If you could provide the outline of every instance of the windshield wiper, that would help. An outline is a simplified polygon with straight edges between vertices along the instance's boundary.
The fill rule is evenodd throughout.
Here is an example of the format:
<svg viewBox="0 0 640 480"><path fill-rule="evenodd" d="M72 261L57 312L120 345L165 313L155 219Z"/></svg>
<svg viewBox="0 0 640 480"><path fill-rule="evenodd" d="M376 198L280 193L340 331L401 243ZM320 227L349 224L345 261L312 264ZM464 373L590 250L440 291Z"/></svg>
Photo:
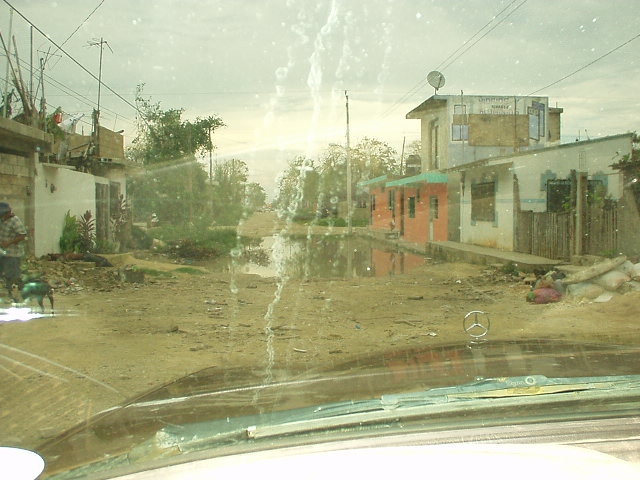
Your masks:
<svg viewBox="0 0 640 480"><path fill-rule="evenodd" d="M545 405L555 402L601 398L608 400L640 395L640 375L567 378L549 378L539 375L485 379L458 386L435 388L424 391L387 395L374 399L340 402L279 412L178 426L168 426L156 433L153 450L169 450L185 452L242 441L278 437L359 426L403 421L413 418L440 418L445 414L468 411L472 408L479 411L485 408L492 409L519 406L526 402L528 406Z"/></svg>
<svg viewBox="0 0 640 480"><path fill-rule="evenodd" d="M355 434L377 428L388 429L394 425L402 427L403 431L416 420L419 428L434 428L470 425L511 424L535 421L536 405L543 421L576 419L582 415L590 419L613 414L637 415L637 407L640 397L640 375L567 378L549 378L538 375L483 379L457 386L435 388L424 391L384 395L373 399L338 402L316 406L181 425L169 425L157 431L152 438L119 455L105 459L70 472L71 477L79 472L94 472L114 468L128 468L133 465L206 450L221 449L228 452L254 448L252 444L262 439L277 440L294 439L301 435L348 432ZM583 402L586 407L577 408L575 402Z"/></svg>
<svg viewBox="0 0 640 480"><path fill-rule="evenodd" d="M471 383L457 386L436 388L425 391L395 395L383 395L380 402L387 408L391 408L421 404L460 401L471 399L517 397L581 391L590 391L635 388L640 387L640 376L631 375L627 376L584 377L568 378L551 378L541 375L481 379Z"/></svg>

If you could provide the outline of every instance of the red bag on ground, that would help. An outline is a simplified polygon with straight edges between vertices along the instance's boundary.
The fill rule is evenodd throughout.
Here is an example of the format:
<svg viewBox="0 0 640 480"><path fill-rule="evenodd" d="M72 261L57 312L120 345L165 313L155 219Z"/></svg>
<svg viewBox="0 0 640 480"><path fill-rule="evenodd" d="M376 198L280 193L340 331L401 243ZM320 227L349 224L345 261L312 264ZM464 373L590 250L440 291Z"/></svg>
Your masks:
<svg viewBox="0 0 640 480"><path fill-rule="evenodd" d="M556 290L552 288L539 288L532 291L527 294L527 301L532 302L538 304L544 304L548 303L557 302L561 298L562 294Z"/></svg>

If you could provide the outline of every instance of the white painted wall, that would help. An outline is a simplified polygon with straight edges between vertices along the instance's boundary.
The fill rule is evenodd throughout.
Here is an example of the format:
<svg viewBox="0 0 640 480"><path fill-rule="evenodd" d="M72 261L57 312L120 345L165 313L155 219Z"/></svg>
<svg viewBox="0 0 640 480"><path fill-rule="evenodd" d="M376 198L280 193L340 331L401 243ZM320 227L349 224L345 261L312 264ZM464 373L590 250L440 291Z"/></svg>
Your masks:
<svg viewBox="0 0 640 480"><path fill-rule="evenodd" d="M124 174L112 173L112 178L98 177L59 165L45 164L37 164L34 191L35 212L34 227L34 255L38 257L51 253L60 253L59 241L62 234L66 213L80 217L89 209L95 217L96 211L96 183L107 184L111 181L118 181L121 185L121 192L126 195L126 183Z"/></svg>
<svg viewBox="0 0 640 480"><path fill-rule="evenodd" d="M509 251L513 250L514 217L513 212L513 176L511 170L511 164L507 163L497 166L474 169L465 173L464 192L461 203L461 242L466 243L485 246ZM496 180L496 222L482 221L471 222L471 184L492 180Z"/></svg>
<svg viewBox="0 0 640 480"><path fill-rule="evenodd" d="M465 182L464 194L461 199L461 213L460 222L461 242L513 251L514 230L514 212L513 176L517 175L519 183L520 209L541 212L546 211L546 190L542 175L555 174L558 179L568 178L572 170L588 173L588 180L600 175L605 175L607 179L607 193L614 199L619 199L623 192L623 179L620 173L609 166L631 152L631 136L626 134L591 141L579 142L552 147L543 151L531 152L494 160L485 166L470 168L464 172ZM496 222L471 222L471 183L486 181L493 178L497 179L496 192Z"/></svg>
<svg viewBox="0 0 640 480"><path fill-rule="evenodd" d="M622 197L623 180L618 171L609 166L618 161L625 155L630 154L631 150L630 136L622 135L599 140L566 144L550 149L525 155L514 157L514 173L518 176L520 188L521 209L541 212L546 210L546 190L544 186L542 176L549 172L555 174L558 179L568 179L572 170L579 172L587 172L590 180L604 174L607 180L607 193L616 200Z"/></svg>

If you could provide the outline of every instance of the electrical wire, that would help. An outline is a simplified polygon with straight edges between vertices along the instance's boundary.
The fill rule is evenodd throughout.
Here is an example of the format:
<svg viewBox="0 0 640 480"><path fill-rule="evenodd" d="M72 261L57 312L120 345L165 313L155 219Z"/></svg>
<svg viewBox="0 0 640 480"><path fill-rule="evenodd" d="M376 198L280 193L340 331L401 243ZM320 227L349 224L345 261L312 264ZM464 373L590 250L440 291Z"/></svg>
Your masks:
<svg viewBox="0 0 640 480"><path fill-rule="evenodd" d="M42 71L42 74L49 83L49 85L64 94L71 97L92 108L96 108L96 103L94 100L90 99L55 79ZM124 116L120 116L120 114L108 108L102 107L102 110L120 117L127 122L132 123L132 120ZM19 59L19 66L28 68L29 66L25 60ZM7 80L6 78L2 78L3 82ZM4 54L1 56L7 58ZM54 95L46 95L50 97ZM52 106L52 108L58 108L53 106Z"/></svg>
<svg viewBox="0 0 640 480"><path fill-rule="evenodd" d="M604 54L570 73L555 81L528 94L529 97L535 94L552 86L554 86L591 66L606 57L637 39L640 38L640 34L637 34L628 40L610 50Z"/></svg>
<svg viewBox="0 0 640 480"><path fill-rule="evenodd" d="M84 97L80 96L80 98L76 97L76 99L88 106L93 107L93 104L91 100ZM59 107L45 100L45 105L53 111ZM92 123L82 118L79 122L91 127ZM132 120L122 117L121 117L125 122L132 123ZM8 80L4 76L0 76L0 81ZM68 114L72 116L72 112L64 112ZM108 119L112 118L108 115L104 115ZM115 112L111 112L117 117L118 114ZM82 101L83 97L87 101ZM71 96L73 95L68 95Z"/></svg>
<svg viewBox="0 0 640 480"><path fill-rule="evenodd" d="M482 40L497 27L505 21L526 3L528 0L524 0L505 16L479 38L474 42L467 46L468 41L469 42L483 30L489 26L493 21L514 4L517 0L513 0L507 7L498 13L491 21L486 24L468 40L462 44L467 47L458 54L459 55L453 56L463 47L461 47L454 52L437 67L436 70L446 70L449 66Z"/></svg>
<svg viewBox="0 0 640 480"><path fill-rule="evenodd" d="M459 47L445 58L435 69L439 71L448 68L454 62L467 52L525 4L528 0L513 0L508 5L495 15L483 26ZM383 113L382 118L386 117L396 109L400 105L411 97L427 84L426 78L421 80ZM518 5L473 43L468 44L473 40L492 24L518 1L522 2Z"/></svg>
<svg viewBox="0 0 640 480"><path fill-rule="evenodd" d="M61 44L63 47L93 15L97 10L101 7L105 0L101 0L100 2L89 14L76 28ZM51 67L53 69L59 63L58 59ZM51 55L55 55L57 52L57 50L50 54ZM45 57L45 64L47 60Z"/></svg>
<svg viewBox="0 0 640 480"><path fill-rule="evenodd" d="M46 34L37 26L32 23L29 19L18 10L7 0L3 0L6 5L7 5L25 21L56 47L58 50L64 54L74 63L122 101L133 109L143 118L142 112L139 111L138 107L122 96L106 84L65 50Z"/></svg>

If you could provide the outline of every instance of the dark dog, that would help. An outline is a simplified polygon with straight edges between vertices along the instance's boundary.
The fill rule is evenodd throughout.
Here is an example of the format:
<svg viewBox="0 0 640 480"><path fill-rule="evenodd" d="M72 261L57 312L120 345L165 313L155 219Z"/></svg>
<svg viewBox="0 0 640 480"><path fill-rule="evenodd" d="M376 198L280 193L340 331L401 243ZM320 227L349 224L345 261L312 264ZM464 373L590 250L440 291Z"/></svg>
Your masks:
<svg viewBox="0 0 640 480"><path fill-rule="evenodd" d="M44 312L44 305L43 301L45 296L49 299L52 313L54 312L54 308L53 289L47 281L40 279L27 280L21 290L21 295L25 303L31 299L36 299L40 307L42 312Z"/></svg>

